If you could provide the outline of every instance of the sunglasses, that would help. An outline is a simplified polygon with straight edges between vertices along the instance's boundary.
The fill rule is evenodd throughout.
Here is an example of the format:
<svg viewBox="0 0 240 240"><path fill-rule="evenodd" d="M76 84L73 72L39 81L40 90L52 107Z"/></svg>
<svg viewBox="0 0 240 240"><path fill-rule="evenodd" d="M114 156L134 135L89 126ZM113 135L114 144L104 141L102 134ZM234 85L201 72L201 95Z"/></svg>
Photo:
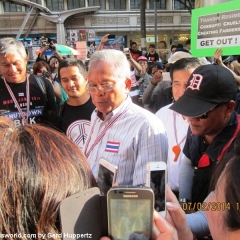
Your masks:
<svg viewBox="0 0 240 240"><path fill-rule="evenodd" d="M225 104L227 103L220 103L218 104L207 112L199 116L197 116L197 118L202 119L207 119L210 112L219 107L224 105Z"/></svg>

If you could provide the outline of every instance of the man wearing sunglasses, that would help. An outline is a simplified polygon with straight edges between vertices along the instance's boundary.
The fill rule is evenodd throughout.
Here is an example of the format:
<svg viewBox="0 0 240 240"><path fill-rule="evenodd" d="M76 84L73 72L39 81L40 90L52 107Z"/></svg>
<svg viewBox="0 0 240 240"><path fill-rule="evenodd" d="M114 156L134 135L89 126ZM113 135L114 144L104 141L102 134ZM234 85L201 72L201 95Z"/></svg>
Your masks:
<svg viewBox="0 0 240 240"><path fill-rule="evenodd" d="M121 51L113 50L102 50L94 53L91 58L89 65L89 70L87 78L88 82L86 88L89 93L96 108L91 117L91 126L87 141L83 149L93 174L96 178L98 174L99 163L99 159L103 158L118 166L118 170L116 182L120 185L134 185L132 186L144 185L146 181L146 166L147 162L158 161L167 161L167 149L168 147L166 134L162 123L155 115L133 103L129 94L131 86L131 81L128 61L125 55Z"/></svg>
<svg viewBox="0 0 240 240"><path fill-rule="evenodd" d="M237 85L233 75L229 70L221 66L215 65L206 65L198 67L192 74L188 81L186 90L180 99L169 108L187 117L190 127L188 131L187 137L183 152L186 156L182 163L179 176L179 197L182 202L190 201L193 207L195 203L203 202L207 196L210 180L214 166L221 160L226 151L228 151L240 128L238 116L234 111L236 94L237 94ZM196 208L193 210L200 210Z"/></svg>
<svg viewBox="0 0 240 240"><path fill-rule="evenodd" d="M179 176L179 196L180 204L185 207L184 210L198 211L193 214L187 214L187 223L191 230L195 233L197 237L203 237L209 234L208 224L204 212L201 207L209 193L209 186L211 181L217 181L218 174L213 174L216 165L227 151L231 151L234 141L240 129L240 122L238 114L234 110L235 102L234 102L237 92L237 85L233 75L227 68L215 64L213 65L204 65L197 68L190 77L187 84L186 90L182 96L169 108L187 117L189 125L186 142L183 151L185 155L181 164Z"/></svg>

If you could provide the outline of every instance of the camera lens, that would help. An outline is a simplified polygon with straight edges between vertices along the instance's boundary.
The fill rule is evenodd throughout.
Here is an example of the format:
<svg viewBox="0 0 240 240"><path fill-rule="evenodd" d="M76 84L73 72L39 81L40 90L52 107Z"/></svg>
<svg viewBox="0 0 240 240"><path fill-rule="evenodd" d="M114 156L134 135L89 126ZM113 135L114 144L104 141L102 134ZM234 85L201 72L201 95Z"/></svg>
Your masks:
<svg viewBox="0 0 240 240"><path fill-rule="evenodd" d="M43 71L42 76L42 77L47 78L51 77L50 76L48 72L47 71Z"/></svg>

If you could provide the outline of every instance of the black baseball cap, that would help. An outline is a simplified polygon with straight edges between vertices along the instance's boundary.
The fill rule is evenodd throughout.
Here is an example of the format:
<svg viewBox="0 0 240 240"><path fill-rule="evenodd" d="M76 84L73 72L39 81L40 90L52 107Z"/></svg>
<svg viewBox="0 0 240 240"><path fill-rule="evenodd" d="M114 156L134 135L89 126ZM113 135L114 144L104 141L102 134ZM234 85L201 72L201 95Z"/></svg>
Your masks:
<svg viewBox="0 0 240 240"><path fill-rule="evenodd" d="M156 67L161 70L165 68L164 67L162 63L163 62L154 62L153 67Z"/></svg>
<svg viewBox="0 0 240 240"><path fill-rule="evenodd" d="M237 90L237 84L235 79L232 73L226 68L222 66L214 64L210 64L201 66L194 70L189 79L187 85L185 93L169 108L183 115L190 117L197 117L209 111L217 105L221 103L225 103L236 98Z"/></svg>

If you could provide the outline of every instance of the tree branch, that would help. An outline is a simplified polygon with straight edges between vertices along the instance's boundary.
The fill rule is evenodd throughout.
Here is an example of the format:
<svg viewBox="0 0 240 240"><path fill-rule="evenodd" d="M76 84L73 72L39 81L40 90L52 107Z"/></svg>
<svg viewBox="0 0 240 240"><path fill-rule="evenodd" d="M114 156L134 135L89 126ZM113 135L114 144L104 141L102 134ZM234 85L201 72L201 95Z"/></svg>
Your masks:
<svg viewBox="0 0 240 240"><path fill-rule="evenodd" d="M189 5L186 4L185 1L180 0L176 0L183 4L190 13L190 15L193 8L189 0L186 1Z"/></svg>

